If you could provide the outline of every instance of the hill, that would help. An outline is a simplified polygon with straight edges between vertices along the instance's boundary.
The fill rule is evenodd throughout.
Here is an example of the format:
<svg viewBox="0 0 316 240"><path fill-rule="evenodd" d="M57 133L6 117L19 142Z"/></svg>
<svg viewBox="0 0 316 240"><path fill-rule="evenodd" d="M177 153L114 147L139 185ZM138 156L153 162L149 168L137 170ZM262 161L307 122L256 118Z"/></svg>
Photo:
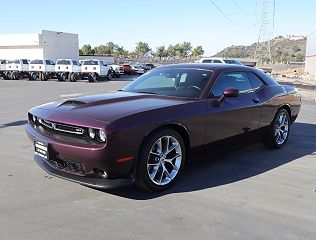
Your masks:
<svg viewBox="0 0 316 240"><path fill-rule="evenodd" d="M300 62L304 61L305 52L306 46L306 37L300 36L290 36L284 37L279 35L270 41L271 46L272 60L275 62ZM226 48L214 55L219 57L240 58L252 58L255 54L257 47L257 42L249 46L241 46L243 45L235 46L231 46ZM259 49L267 45L267 41L259 45ZM268 60L267 58L262 60Z"/></svg>

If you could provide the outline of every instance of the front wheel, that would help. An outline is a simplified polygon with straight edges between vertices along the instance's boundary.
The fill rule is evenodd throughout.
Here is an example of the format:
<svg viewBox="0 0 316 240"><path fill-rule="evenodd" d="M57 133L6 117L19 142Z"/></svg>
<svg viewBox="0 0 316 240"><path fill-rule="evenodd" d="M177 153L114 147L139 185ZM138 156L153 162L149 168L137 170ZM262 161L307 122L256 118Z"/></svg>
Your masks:
<svg viewBox="0 0 316 240"><path fill-rule="evenodd" d="M276 114L274 119L269 128L268 133L265 139L264 140L265 145L270 148L275 148L279 149L283 147L286 143L288 139L290 130L290 117L288 112L284 109L280 109Z"/></svg>
<svg viewBox="0 0 316 240"><path fill-rule="evenodd" d="M185 162L185 146L182 138L176 131L165 129L148 138L141 150L137 165L136 174L136 184L143 189L151 191L162 191L167 189L172 186L182 170Z"/></svg>
<svg viewBox="0 0 316 240"><path fill-rule="evenodd" d="M113 72L110 68L110 70L108 70L107 77L108 80L111 80L113 76Z"/></svg>

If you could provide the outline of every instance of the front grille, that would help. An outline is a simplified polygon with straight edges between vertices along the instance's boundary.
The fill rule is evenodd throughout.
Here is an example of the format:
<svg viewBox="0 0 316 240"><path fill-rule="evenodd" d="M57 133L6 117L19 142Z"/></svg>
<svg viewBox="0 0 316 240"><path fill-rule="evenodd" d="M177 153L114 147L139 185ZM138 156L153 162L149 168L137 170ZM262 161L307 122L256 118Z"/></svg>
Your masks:
<svg viewBox="0 0 316 240"><path fill-rule="evenodd" d="M55 168L62 171L69 172L80 175L84 175L86 172L84 164L75 161L71 161L63 159L56 157L55 159L51 159L47 160L50 165Z"/></svg>
<svg viewBox="0 0 316 240"><path fill-rule="evenodd" d="M85 131L82 127L75 126L71 125L63 124L58 123L49 121L41 118L38 118L36 122L32 122L36 125L40 125L47 129L59 132L76 135L84 135Z"/></svg>

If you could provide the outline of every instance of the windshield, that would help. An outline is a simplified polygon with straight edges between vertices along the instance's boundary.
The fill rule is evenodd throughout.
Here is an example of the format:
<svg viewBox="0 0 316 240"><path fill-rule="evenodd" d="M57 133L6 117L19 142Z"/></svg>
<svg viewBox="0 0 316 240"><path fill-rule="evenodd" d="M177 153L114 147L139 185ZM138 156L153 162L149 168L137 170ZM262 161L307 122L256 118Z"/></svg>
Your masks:
<svg viewBox="0 0 316 240"><path fill-rule="evenodd" d="M29 63L32 64L43 64L43 60L33 60Z"/></svg>
<svg viewBox="0 0 316 240"><path fill-rule="evenodd" d="M98 61L92 60L86 60L88 61L83 61L83 65L98 65Z"/></svg>
<svg viewBox="0 0 316 240"><path fill-rule="evenodd" d="M225 60L223 61L227 64L233 64L242 65L239 61L235 60Z"/></svg>
<svg viewBox="0 0 316 240"><path fill-rule="evenodd" d="M143 75L125 87L122 91L131 92L135 92L155 94L172 96L185 97L196 98L200 97L204 89L212 74L212 71L206 70L195 69L169 68L158 68L147 73Z"/></svg>

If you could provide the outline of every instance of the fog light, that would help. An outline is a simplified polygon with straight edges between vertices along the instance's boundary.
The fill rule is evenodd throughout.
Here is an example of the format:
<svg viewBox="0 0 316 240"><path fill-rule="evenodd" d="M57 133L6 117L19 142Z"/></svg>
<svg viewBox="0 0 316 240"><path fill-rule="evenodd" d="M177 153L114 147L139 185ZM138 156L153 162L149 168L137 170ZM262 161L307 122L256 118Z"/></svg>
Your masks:
<svg viewBox="0 0 316 240"><path fill-rule="evenodd" d="M106 171L103 170L98 168L93 168L93 172L98 175L104 178L107 178L108 176L106 172Z"/></svg>
<svg viewBox="0 0 316 240"><path fill-rule="evenodd" d="M93 139L95 138L95 130L91 128L89 128L88 131L89 137Z"/></svg>
<svg viewBox="0 0 316 240"><path fill-rule="evenodd" d="M106 135L104 131L103 130L99 130L99 139L101 142L105 142L106 140Z"/></svg>

